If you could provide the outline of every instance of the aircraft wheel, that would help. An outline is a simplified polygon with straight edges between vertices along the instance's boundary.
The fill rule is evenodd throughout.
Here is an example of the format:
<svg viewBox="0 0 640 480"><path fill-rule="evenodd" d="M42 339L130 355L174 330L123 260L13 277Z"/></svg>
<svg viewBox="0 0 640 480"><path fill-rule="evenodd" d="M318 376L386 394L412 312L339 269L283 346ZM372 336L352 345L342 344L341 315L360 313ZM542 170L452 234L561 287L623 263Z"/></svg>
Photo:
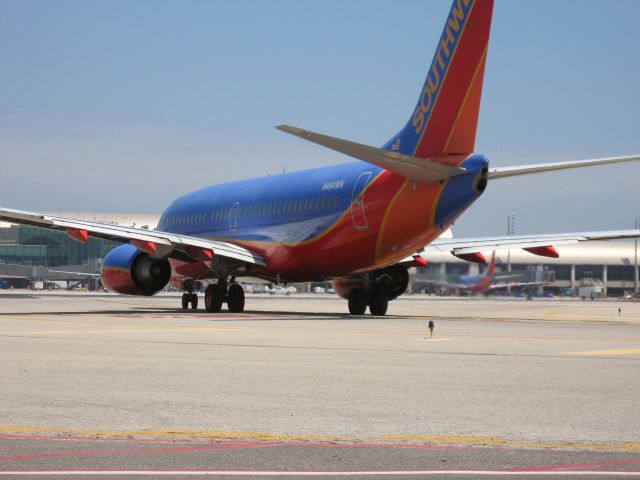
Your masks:
<svg viewBox="0 0 640 480"><path fill-rule="evenodd" d="M349 310L350 314L355 315L362 315L365 313L367 306L367 296L365 291L361 288L357 288L352 290L349 296L348 303Z"/></svg>
<svg viewBox="0 0 640 480"><path fill-rule="evenodd" d="M195 310L198 308L198 297L196 293L192 293L190 296L190 301L191 307L194 311Z"/></svg>
<svg viewBox="0 0 640 480"><path fill-rule="evenodd" d="M234 313L238 313L243 311L245 306L245 297L244 290L242 286L238 284L232 284L229 288L227 295L227 303L229 311Z"/></svg>
<svg viewBox="0 0 640 480"><path fill-rule="evenodd" d="M384 289L380 288L377 288L372 291L369 307L371 315L383 316L386 314L388 307L388 297Z"/></svg>
<svg viewBox="0 0 640 480"><path fill-rule="evenodd" d="M184 293L182 296L182 309L186 310L187 309L188 309L190 298L188 297L190 297L188 293Z"/></svg>
<svg viewBox="0 0 640 480"><path fill-rule="evenodd" d="M217 313L221 311L222 306L224 299L224 291L221 286L216 284L212 284L207 287L205 291L205 308L207 312L212 313Z"/></svg>

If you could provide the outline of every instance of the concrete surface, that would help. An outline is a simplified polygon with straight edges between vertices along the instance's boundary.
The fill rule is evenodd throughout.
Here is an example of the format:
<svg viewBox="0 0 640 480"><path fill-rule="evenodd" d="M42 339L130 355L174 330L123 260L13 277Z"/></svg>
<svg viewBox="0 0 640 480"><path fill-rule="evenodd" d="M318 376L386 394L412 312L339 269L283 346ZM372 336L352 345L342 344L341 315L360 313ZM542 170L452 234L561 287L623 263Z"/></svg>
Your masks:
<svg viewBox="0 0 640 480"><path fill-rule="evenodd" d="M243 447L224 449L223 463L216 448L216 467L288 470L375 469L442 468L439 448L445 448L456 468L487 469L539 468L545 465L599 465L598 469L640 469L640 304L625 302L540 301L409 297L392 304L389 317L347 317L344 301L328 296L248 297L246 314L211 314L178 310L178 295L143 298L77 294L5 292L0 297L0 456L0 472L17 468L107 468L124 463L121 456L87 456L33 457L58 447L62 438L73 438L63 446L70 451L86 451L88 439L133 442L123 450L138 450L137 441L239 441ZM210 469L210 453L170 455L161 450L139 461L157 468ZM435 338L428 338L427 320L436 320ZM346 444L333 450L326 446L327 440ZM330 461L333 454L344 458L340 464ZM256 440L269 443L267 449L254 445ZM374 445L355 450L352 445Z"/></svg>

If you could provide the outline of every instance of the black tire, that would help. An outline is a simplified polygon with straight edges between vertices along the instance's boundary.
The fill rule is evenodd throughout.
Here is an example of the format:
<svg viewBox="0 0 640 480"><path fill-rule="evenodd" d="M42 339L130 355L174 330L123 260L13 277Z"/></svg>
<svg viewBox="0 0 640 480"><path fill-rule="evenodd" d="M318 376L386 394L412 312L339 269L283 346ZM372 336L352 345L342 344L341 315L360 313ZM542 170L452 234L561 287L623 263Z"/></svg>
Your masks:
<svg viewBox="0 0 640 480"><path fill-rule="evenodd" d="M232 284L229 288L227 295L227 303L229 311L234 313L238 313L243 312L245 305L245 295L244 290L242 286L238 284Z"/></svg>
<svg viewBox="0 0 640 480"><path fill-rule="evenodd" d="M224 290L220 285L214 284L213 285L209 285L205 291L205 308L207 312L212 313L217 313L221 311L224 300Z"/></svg>
<svg viewBox="0 0 640 480"><path fill-rule="evenodd" d="M191 307L194 311L195 310L198 308L198 297L196 293L192 293L190 296L190 301Z"/></svg>
<svg viewBox="0 0 640 480"><path fill-rule="evenodd" d="M188 309L189 305L189 295L188 293L184 293L182 296L182 309L184 310Z"/></svg>
<svg viewBox="0 0 640 480"><path fill-rule="evenodd" d="M372 293L369 304L370 314L377 316L385 316L388 308L388 298L387 294L385 290L381 288L375 288Z"/></svg>
<svg viewBox="0 0 640 480"><path fill-rule="evenodd" d="M360 288L357 288L352 290L349 296L348 305L350 314L355 315L364 315L366 311L367 305L367 295L364 289Z"/></svg>

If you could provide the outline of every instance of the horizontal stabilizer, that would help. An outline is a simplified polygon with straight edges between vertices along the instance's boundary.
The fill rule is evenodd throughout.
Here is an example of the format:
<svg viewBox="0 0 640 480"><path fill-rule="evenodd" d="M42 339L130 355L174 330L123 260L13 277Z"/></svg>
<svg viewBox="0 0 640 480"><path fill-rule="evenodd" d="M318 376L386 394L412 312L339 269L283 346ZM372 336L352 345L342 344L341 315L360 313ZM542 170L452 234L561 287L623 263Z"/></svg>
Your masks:
<svg viewBox="0 0 640 480"><path fill-rule="evenodd" d="M581 160L542 164L508 167L503 167L493 168L489 170L489 179L494 179L552 171L608 164L636 161L640 160L640 156L637 155L633 156L626 156L595 159Z"/></svg>
<svg viewBox="0 0 640 480"><path fill-rule="evenodd" d="M456 175L467 173L467 169L454 167L428 159L419 158L366 145L321 134L286 125L278 125L278 129L306 140L386 169L411 180L426 182L435 182L448 179Z"/></svg>

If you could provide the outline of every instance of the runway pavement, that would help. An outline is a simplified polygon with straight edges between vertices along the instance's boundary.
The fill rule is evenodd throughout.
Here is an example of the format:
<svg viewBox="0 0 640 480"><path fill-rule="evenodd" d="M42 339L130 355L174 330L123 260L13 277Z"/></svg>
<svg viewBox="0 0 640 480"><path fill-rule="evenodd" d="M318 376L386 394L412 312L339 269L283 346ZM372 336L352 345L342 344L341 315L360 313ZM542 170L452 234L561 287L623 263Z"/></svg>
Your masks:
<svg viewBox="0 0 640 480"><path fill-rule="evenodd" d="M35 472L84 475L100 473L116 478L135 478L141 475L213 474L219 477L274 475L409 476L484 478L498 474L513 477L591 475L595 477L640 476L640 304L628 302L541 301L408 297L392 304L389 317L348 317L344 301L329 296L248 297L245 314L211 314L178 310L179 297L133 298L108 295L32 294L13 292L0 295L0 474ZM427 320L436 321L435 338L429 338Z"/></svg>

